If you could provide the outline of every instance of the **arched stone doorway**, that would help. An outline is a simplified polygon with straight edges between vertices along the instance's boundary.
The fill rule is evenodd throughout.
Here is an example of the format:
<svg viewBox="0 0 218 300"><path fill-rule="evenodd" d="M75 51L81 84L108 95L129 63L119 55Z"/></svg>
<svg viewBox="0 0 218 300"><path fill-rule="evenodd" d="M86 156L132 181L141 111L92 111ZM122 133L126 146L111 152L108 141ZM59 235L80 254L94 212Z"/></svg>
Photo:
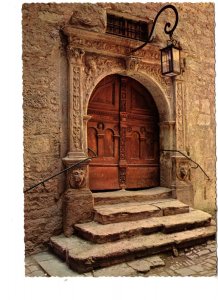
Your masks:
<svg viewBox="0 0 218 300"><path fill-rule="evenodd" d="M100 81L94 90L90 98L88 109L88 114L91 118L88 123L88 146L94 150L98 156L89 165L89 185L91 190L111 190L124 188L131 189L144 188L158 186L160 182L159 149L159 114L153 98L147 89L137 81L132 78L115 74L107 76Z"/></svg>

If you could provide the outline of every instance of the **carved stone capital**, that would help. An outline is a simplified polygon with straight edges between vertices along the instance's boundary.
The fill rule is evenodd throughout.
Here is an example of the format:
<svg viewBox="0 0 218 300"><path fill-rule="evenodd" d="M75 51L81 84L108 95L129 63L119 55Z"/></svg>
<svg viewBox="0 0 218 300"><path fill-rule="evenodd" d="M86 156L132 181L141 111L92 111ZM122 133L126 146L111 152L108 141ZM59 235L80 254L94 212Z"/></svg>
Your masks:
<svg viewBox="0 0 218 300"><path fill-rule="evenodd" d="M80 65L82 64L83 57L85 53L85 51L84 50L79 48L75 48L71 45L68 45L67 50L67 55L70 62L70 63Z"/></svg>

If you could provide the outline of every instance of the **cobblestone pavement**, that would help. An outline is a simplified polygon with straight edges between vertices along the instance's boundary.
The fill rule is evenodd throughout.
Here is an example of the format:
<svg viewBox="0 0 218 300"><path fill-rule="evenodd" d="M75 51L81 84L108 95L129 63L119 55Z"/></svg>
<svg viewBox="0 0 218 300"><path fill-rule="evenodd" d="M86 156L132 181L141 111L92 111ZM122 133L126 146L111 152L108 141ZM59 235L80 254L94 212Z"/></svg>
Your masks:
<svg viewBox="0 0 218 300"><path fill-rule="evenodd" d="M131 262L123 263L113 266L104 268L83 274L79 274L69 269L65 263L49 252L45 252L30 256L25 259L25 274L29 277L52 277L50 276L67 277L83 276L85 277L90 276L94 277L107 276L115 277L116 276L126 276L131 277L140 276L145 277L156 276L160 277L173 276L190 276L194 277L207 276L217 276L217 247L215 241L208 241L207 243L178 251L177 249L174 249L174 253L162 254L136 260Z"/></svg>

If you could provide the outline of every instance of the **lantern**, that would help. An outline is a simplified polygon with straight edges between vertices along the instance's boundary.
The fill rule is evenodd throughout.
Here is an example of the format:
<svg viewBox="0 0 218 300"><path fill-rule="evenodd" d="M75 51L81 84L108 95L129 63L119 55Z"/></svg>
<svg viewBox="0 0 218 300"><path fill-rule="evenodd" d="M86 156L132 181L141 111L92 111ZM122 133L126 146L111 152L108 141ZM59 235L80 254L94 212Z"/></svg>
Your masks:
<svg viewBox="0 0 218 300"><path fill-rule="evenodd" d="M181 48L176 46L172 44L171 44L166 47L160 50L161 52L161 69L162 75L169 76L175 76L180 74L181 73L180 56L180 52Z"/></svg>

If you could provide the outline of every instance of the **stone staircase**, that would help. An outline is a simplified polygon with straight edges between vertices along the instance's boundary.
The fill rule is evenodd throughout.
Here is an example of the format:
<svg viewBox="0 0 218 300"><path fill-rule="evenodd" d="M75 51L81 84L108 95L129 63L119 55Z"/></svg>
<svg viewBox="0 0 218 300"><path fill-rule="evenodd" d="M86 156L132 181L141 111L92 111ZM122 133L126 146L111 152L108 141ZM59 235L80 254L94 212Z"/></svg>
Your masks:
<svg viewBox="0 0 218 300"><path fill-rule="evenodd" d="M199 210L195 210L182 202L172 198L171 194L171 190L160 187L142 191L122 191L103 193L94 193L95 208L94 219L92 222L75 225L75 235L69 238L62 235L50 238L50 246L53 252L55 253L67 263L72 270L82 273L95 269L152 255L157 253L169 251L202 243L209 239L214 238L216 231L216 227L211 220L211 215L205 212Z"/></svg>

